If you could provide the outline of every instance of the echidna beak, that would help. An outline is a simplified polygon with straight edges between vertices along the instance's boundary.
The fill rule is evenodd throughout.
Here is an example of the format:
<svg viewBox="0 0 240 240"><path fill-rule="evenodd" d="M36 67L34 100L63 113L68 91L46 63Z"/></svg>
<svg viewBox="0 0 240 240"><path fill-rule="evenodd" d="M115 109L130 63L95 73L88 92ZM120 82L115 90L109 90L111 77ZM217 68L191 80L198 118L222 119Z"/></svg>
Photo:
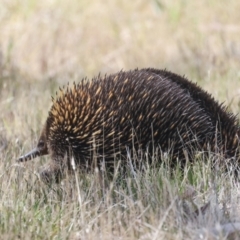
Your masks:
<svg viewBox="0 0 240 240"><path fill-rule="evenodd" d="M40 149L36 148L34 149L28 153L22 156L17 159L18 162L22 162L27 161L33 159L38 156L42 155L39 150Z"/></svg>

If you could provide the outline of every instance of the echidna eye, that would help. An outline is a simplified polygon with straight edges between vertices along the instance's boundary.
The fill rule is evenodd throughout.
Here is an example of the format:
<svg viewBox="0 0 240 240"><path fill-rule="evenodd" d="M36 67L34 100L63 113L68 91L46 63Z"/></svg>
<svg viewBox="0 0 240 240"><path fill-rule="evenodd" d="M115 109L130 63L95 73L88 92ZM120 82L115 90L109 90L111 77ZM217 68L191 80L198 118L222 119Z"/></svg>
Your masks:
<svg viewBox="0 0 240 240"><path fill-rule="evenodd" d="M38 147L43 148L44 146L44 141L40 140L38 144Z"/></svg>

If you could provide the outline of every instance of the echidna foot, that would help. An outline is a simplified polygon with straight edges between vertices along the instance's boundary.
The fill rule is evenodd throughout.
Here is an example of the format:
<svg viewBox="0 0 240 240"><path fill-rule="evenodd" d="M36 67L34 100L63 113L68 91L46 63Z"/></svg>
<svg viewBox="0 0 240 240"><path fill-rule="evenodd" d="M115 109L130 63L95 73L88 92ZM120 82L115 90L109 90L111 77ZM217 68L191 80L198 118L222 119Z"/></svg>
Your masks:
<svg viewBox="0 0 240 240"><path fill-rule="evenodd" d="M50 166L46 166L39 172L41 180L46 184L59 183L61 182L59 181L61 181L63 177L62 176L62 172L60 168L51 168Z"/></svg>

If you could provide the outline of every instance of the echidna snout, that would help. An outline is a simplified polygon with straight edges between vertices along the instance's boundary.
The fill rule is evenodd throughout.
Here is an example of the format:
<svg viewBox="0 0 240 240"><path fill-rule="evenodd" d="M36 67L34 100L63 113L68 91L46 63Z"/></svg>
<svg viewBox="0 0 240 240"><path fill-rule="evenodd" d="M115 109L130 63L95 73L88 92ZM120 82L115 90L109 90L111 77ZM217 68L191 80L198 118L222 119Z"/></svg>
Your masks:
<svg viewBox="0 0 240 240"><path fill-rule="evenodd" d="M23 155L16 160L19 162L23 162L31 160L37 157L43 156L49 154L49 152L47 144L48 139L47 138L46 125L45 125L38 141L36 148L32 149L31 151L24 155ZM62 178L63 178L63 170L60 165L54 162L54 164L52 161L52 164L47 164L41 168L39 172L41 180L45 183L48 184L52 182L59 183Z"/></svg>
<svg viewBox="0 0 240 240"><path fill-rule="evenodd" d="M32 149L31 151L24 155L23 155L17 159L18 162L22 162L30 160L40 156L46 155L48 154L48 150L46 140L46 135L44 130L40 137L37 145L36 148Z"/></svg>

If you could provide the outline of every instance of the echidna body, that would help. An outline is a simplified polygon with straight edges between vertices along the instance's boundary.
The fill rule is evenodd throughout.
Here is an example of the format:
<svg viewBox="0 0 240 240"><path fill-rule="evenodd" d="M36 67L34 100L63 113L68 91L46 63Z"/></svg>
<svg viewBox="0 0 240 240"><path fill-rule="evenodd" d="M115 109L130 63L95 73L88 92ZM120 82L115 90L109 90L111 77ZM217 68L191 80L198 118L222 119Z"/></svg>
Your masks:
<svg viewBox="0 0 240 240"><path fill-rule="evenodd" d="M91 80L84 79L78 84L64 90L60 90L60 94L54 99L36 149L18 159L21 161L25 161L38 156L50 154L52 160L41 174L44 179L49 181L54 179L58 181L61 177L61 172L66 163L69 168L72 155L76 164L81 167L91 166L94 154L97 158L97 164L104 160L107 165L119 156L123 159L128 150L134 149L139 150L152 150L154 146L158 147L164 152L169 152L174 157L184 161L184 150L190 152L194 150L207 150L209 146L211 151L217 151L223 153L225 157L234 157L238 148L240 132L236 116L227 112L226 108L219 104L207 93L195 84L185 78L164 70L150 69L143 69L126 72L122 71L116 74L103 77L99 76Z"/></svg>

